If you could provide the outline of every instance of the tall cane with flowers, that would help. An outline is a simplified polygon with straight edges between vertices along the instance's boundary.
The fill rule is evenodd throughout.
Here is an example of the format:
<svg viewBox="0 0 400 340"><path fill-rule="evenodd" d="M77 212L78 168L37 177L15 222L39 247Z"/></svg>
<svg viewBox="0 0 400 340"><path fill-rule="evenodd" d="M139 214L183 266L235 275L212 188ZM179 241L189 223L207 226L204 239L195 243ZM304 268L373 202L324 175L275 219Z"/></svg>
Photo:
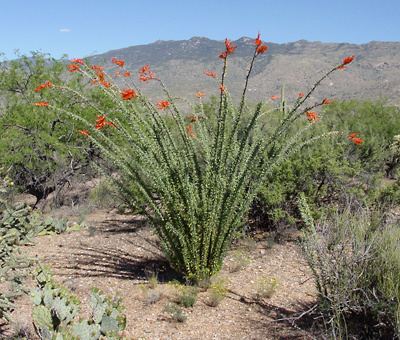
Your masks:
<svg viewBox="0 0 400 340"><path fill-rule="evenodd" d="M165 255L173 267L189 280L196 281L208 278L220 270L224 256L235 234L244 225L247 212L265 176L290 154L319 139L339 134L334 132L304 140L304 132L319 121L321 116L314 110L331 102L328 98L309 104L311 95L322 81L335 71L342 70L354 60L353 56L344 58L342 62L331 69L307 92L300 92L291 109L286 110L276 130L267 139L262 132L261 117L271 111L266 104L258 103L252 113L246 104L246 96L254 63L268 51L268 47L258 35L254 42L254 49L238 106L229 95L225 78L229 60L237 48L230 40L225 39L225 48L220 54L223 64L220 76L213 70L204 70L205 75L215 82L215 91L220 96L216 118L203 110L200 115L193 105L192 111L184 116L178 108L178 100L171 95L164 84L151 69L150 64L139 68L138 79L141 83L158 82L164 95L153 102L143 95L141 90L132 77L133 71L125 69L126 64L122 59L112 58L112 64L118 69L114 74L119 76L124 85L119 86L102 66L89 64L81 59L73 59L67 70L85 76L92 85L99 86L104 95L111 99L114 108L105 110L98 104L89 100L88 96L62 85L45 83L37 87L38 92L46 91L62 91L97 111L97 118L94 122L83 118L77 112L52 105L51 100L34 103L43 110L53 109L79 122L79 133L96 145L105 158L114 164L119 170L119 175L112 178L127 202L142 207L159 238ZM303 120L303 128L288 139L287 132L295 120ZM202 99L206 94L200 91L195 94L199 103L196 107L202 108ZM363 141L354 137L349 140L358 145ZM244 121L245 112L251 118Z"/></svg>

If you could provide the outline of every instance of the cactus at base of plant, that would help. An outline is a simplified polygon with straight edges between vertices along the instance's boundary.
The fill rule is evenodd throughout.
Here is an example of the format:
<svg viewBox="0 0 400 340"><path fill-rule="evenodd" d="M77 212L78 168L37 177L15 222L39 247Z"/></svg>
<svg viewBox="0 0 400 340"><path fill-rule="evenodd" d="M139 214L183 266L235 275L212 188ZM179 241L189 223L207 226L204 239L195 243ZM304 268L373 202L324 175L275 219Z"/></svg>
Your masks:
<svg viewBox="0 0 400 340"><path fill-rule="evenodd" d="M32 299L35 305L32 312L32 316L36 332L43 339L81 339L96 340L104 337L108 339L119 339L119 333L125 329L126 323L126 318L124 314L120 299L112 299L104 295L99 289L93 288L90 297L90 302L91 314L89 319L84 319L78 320L80 301L64 287L54 281L49 270L44 267L40 267L36 274L37 288L32 293Z"/></svg>

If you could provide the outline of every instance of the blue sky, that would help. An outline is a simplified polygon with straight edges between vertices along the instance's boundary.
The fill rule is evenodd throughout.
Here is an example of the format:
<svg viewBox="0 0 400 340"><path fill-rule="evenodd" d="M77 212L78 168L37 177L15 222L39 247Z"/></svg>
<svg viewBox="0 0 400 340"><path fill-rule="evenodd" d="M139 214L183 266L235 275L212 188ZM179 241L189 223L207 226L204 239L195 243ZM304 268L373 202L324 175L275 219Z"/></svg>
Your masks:
<svg viewBox="0 0 400 340"><path fill-rule="evenodd" d="M42 51L58 57L65 53L72 57L81 57L114 49L149 43L159 40L176 40L187 39L193 36L205 36L213 39L236 38L244 36L255 36L259 30L264 40L275 42L287 42L302 39L330 42L344 42L365 43L372 40L389 41L400 41L400 0L346 0L331 1L321 0L274 0L238 0L166 1L158 0L139 1L117 0L82 0L78 1L52 0L27 1L17 0L1 1L0 14L0 52L4 52L8 58L13 57L13 51L18 48L23 54L32 51Z"/></svg>

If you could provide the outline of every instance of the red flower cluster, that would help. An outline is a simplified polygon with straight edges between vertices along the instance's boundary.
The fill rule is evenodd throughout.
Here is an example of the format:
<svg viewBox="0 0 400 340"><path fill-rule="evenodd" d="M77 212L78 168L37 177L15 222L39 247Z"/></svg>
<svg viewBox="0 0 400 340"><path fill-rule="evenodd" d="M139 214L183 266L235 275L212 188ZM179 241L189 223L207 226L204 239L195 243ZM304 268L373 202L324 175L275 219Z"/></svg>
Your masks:
<svg viewBox="0 0 400 340"><path fill-rule="evenodd" d="M304 96L304 92L299 92L298 94L298 98L303 98Z"/></svg>
<svg viewBox="0 0 400 340"><path fill-rule="evenodd" d="M255 38L256 51L256 55L265 53L268 49L268 46L262 43L261 39L260 38L260 33L258 33L258 35L256 39Z"/></svg>
<svg viewBox="0 0 400 340"><path fill-rule="evenodd" d="M106 116L105 115L101 115L97 117L96 122L95 128L98 130L99 130L108 125L109 126L116 127L114 123L111 122L106 120Z"/></svg>
<svg viewBox="0 0 400 340"><path fill-rule="evenodd" d="M87 130L78 130L78 131L81 135L88 136L90 135L90 132Z"/></svg>
<svg viewBox="0 0 400 340"><path fill-rule="evenodd" d="M225 47L226 47L225 51L220 54L219 57L220 58L222 59L226 59L228 55L233 53L237 47L237 46L232 44L230 40L226 38L225 41Z"/></svg>
<svg viewBox="0 0 400 340"><path fill-rule="evenodd" d="M79 64L73 63L72 63L68 65L68 71L71 72L76 72L80 71L80 67Z"/></svg>
<svg viewBox="0 0 400 340"><path fill-rule="evenodd" d="M342 65L346 65L351 63L355 58L355 57L353 54L352 56L348 56L343 59L342 64Z"/></svg>
<svg viewBox="0 0 400 340"><path fill-rule="evenodd" d="M273 100L274 101L279 99L280 97L276 95L272 95L274 96L271 96L271 100Z"/></svg>
<svg viewBox="0 0 400 340"><path fill-rule="evenodd" d="M133 99L137 97L137 93L132 89L126 89L121 92L121 96L123 100L129 100Z"/></svg>
<svg viewBox="0 0 400 340"><path fill-rule="evenodd" d="M131 72L127 71L126 70L123 74L124 77L130 77L131 76Z"/></svg>
<svg viewBox="0 0 400 340"><path fill-rule="evenodd" d="M364 141L364 140L358 137L359 132L353 132L348 135L348 139L354 143L354 144L359 145L363 143Z"/></svg>
<svg viewBox="0 0 400 340"><path fill-rule="evenodd" d="M104 71L104 67L102 66L96 65L92 65L91 68L93 70L97 73L102 72Z"/></svg>
<svg viewBox="0 0 400 340"><path fill-rule="evenodd" d="M72 63L83 65L84 65L84 60L79 58L74 58L76 59L72 59L71 62Z"/></svg>
<svg viewBox="0 0 400 340"><path fill-rule="evenodd" d="M143 81L144 82L153 79L155 79L155 75L150 69L150 65L147 64L145 65L139 69L139 80Z"/></svg>
<svg viewBox="0 0 400 340"><path fill-rule="evenodd" d="M37 92L39 92L45 88L49 88L53 86L53 84L49 81L44 82L46 83L41 84L37 87L36 87L34 91Z"/></svg>
<svg viewBox="0 0 400 340"><path fill-rule="evenodd" d="M94 84L98 83L102 85L107 88L108 88L112 85L110 83L105 80L105 78L104 67L97 65L93 65L92 64L91 69L96 73L97 79L93 79L92 82Z"/></svg>
<svg viewBox="0 0 400 340"><path fill-rule="evenodd" d="M170 102L165 100L161 100L163 101L159 101L157 104L157 108L160 110L163 110L169 107L170 106Z"/></svg>
<svg viewBox="0 0 400 340"><path fill-rule="evenodd" d="M343 57L342 64L337 67L337 69L341 69L342 70L346 69L346 68L345 64L346 65L350 64L355 58L355 57L353 54L352 56L348 56L344 58Z"/></svg>
<svg viewBox="0 0 400 340"><path fill-rule="evenodd" d="M306 114L307 118L309 122L315 122L319 120L318 113L317 113L313 111L307 111Z"/></svg>
<svg viewBox="0 0 400 340"><path fill-rule="evenodd" d="M125 65L125 61L124 60L118 59L114 57L112 59L112 63L113 63L119 66L119 67L123 67Z"/></svg>
<svg viewBox="0 0 400 340"><path fill-rule="evenodd" d="M46 107L50 104L48 102L42 101L40 102L35 102L33 105L40 107Z"/></svg>
<svg viewBox="0 0 400 340"><path fill-rule="evenodd" d="M205 93L200 91L199 91L194 95L198 98L201 98L205 96Z"/></svg>
<svg viewBox="0 0 400 340"><path fill-rule="evenodd" d="M207 70L203 72L205 73L204 74L212 78L216 78L217 76L217 75L215 71L211 71Z"/></svg>
<svg viewBox="0 0 400 340"><path fill-rule="evenodd" d="M332 103L332 101L330 99L326 98L325 97L321 103L323 105L328 105Z"/></svg>

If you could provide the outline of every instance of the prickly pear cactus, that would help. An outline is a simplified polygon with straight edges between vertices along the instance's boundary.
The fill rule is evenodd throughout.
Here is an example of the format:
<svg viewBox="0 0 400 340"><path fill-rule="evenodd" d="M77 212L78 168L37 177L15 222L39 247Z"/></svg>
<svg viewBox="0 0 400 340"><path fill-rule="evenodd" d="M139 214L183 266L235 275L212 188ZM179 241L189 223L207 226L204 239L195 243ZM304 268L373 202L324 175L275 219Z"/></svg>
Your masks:
<svg viewBox="0 0 400 340"><path fill-rule="evenodd" d="M121 304L121 300L116 298L112 299L106 296L97 288L93 288L91 293L90 300L90 304L92 311L92 321L96 324L100 325L101 334L105 336L110 339L117 339L117 334L125 329L126 323L126 318L123 312L123 308Z"/></svg>
<svg viewBox="0 0 400 340"><path fill-rule="evenodd" d="M66 289L54 281L49 270L44 267L40 267L36 274L37 288L32 291L32 299L35 305L33 309L32 316L36 331L41 338L46 339L52 339L57 336L57 332L61 334L66 331L73 321L78 316L79 310L79 300Z"/></svg>
<svg viewBox="0 0 400 340"><path fill-rule="evenodd" d="M43 339L79 339L86 340L109 339L120 339L119 334L125 329L126 319L119 299L112 299L106 296L98 289L93 289L90 296L91 318L84 320L78 320L79 308L79 301L65 288L54 281L48 269L41 267L37 272L36 276L37 284L37 288L32 294L32 299L35 305L33 309L32 316L37 334Z"/></svg>
<svg viewBox="0 0 400 340"><path fill-rule="evenodd" d="M25 290L22 284L24 278L27 274L27 270L33 262L24 257L17 251L16 246L25 242L29 239L31 231L31 225L29 221L30 208L22 204L16 206L12 208L7 205L6 197L8 188L12 186L12 182L6 177L0 177L0 283L4 282L8 282L8 289L0 291L0 318L10 319L10 312L13 308L13 302L16 297L22 294Z"/></svg>

